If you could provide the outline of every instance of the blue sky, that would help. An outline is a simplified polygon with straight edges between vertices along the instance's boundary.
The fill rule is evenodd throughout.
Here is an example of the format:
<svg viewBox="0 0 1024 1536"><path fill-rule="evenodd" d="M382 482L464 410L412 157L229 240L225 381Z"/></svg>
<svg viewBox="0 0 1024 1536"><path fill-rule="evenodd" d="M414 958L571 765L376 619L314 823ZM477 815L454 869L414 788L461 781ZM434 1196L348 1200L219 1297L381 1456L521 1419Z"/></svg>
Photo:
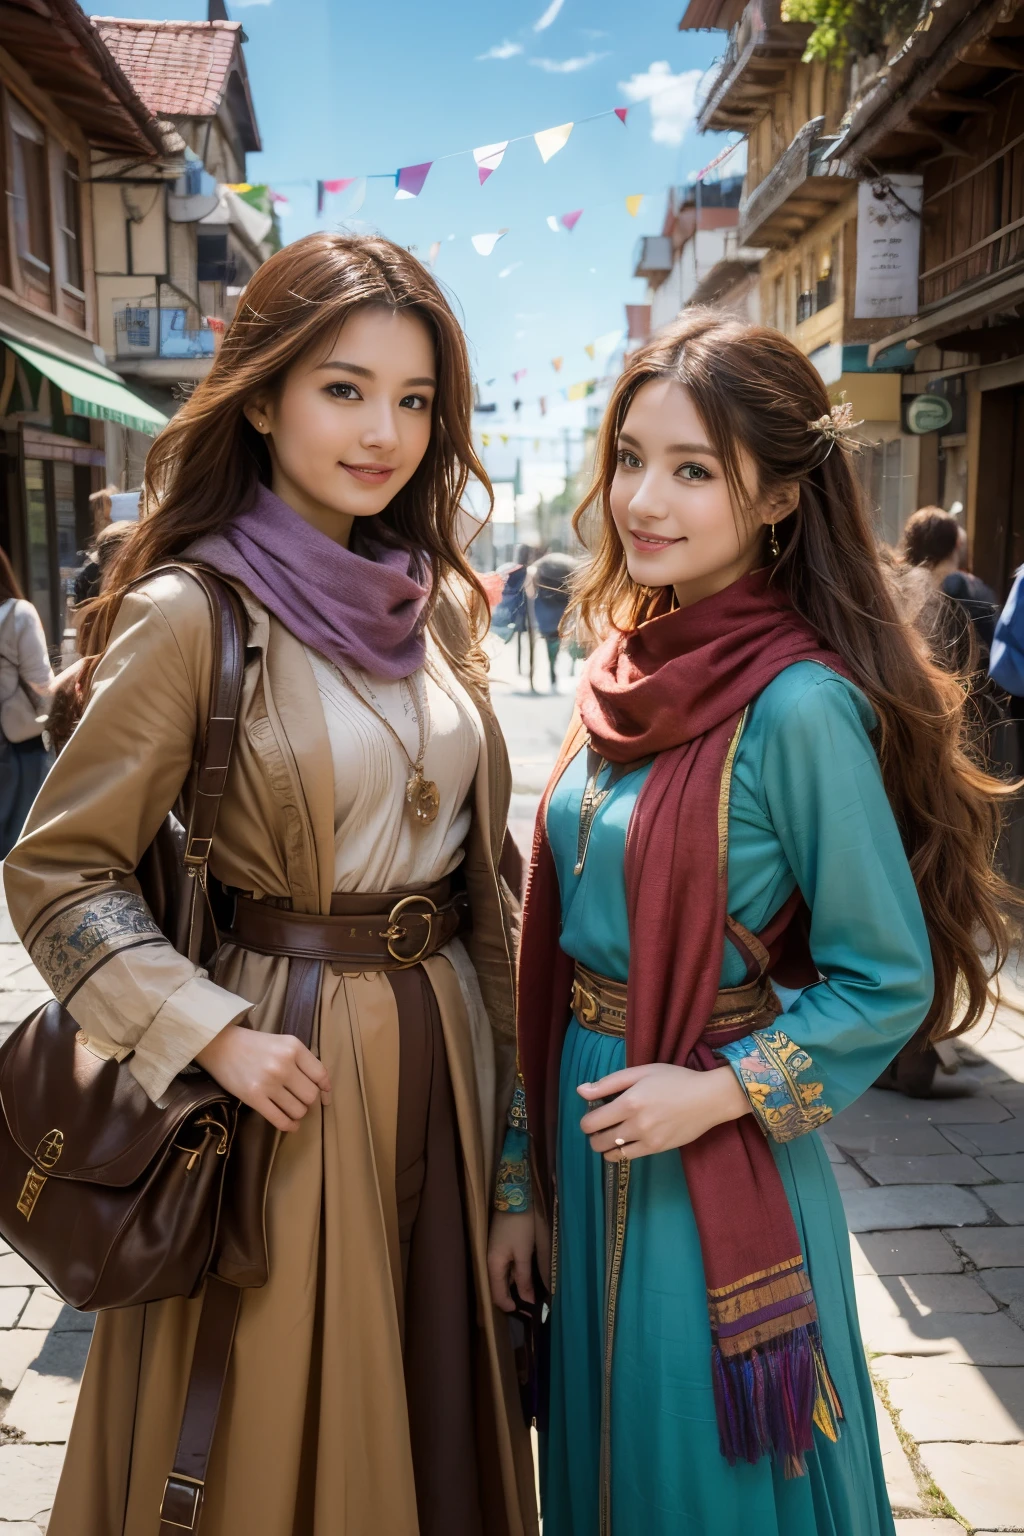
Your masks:
<svg viewBox="0 0 1024 1536"><path fill-rule="evenodd" d="M707 162L727 139L697 135L692 126L692 97L698 76L722 49L724 35L678 32L684 0L512 0L505 4L410 0L228 0L229 11L248 33L247 60L265 151L249 157L249 179L268 182L291 199L283 234L291 240L317 227L314 181L388 171L629 105L626 128L613 115L577 127L565 148L544 165L532 140L511 144L500 167L481 188L471 154L435 164L418 199L395 201L393 184L371 181L355 227L375 228L425 257L433 240L443 242L436 268L463 318L483 396L500 404L499 422L511 426L513 397L524 401L517 429L528 434L581 424L585 408L558 401L557 390L596 371L583 346L623 324L623 304L643 299L643 285L629 275L636 237L659 231L667 188ZM169 11L169 0L103 0L89 11L126 17L206 19L206 0L186 0ZM574 232L552 234L545 218L583 208ZM469 237L509 227L488 257L476 254ZM337 226L346 214L345 195L328 200L323 226ZM625 197L649 194L635 220L626 212ZM548 415L542 422L536 401L548 396ZM566 359L560 375L549 364L558 354ZM510 375L523 367L527 375L517 386Z"/></svg>

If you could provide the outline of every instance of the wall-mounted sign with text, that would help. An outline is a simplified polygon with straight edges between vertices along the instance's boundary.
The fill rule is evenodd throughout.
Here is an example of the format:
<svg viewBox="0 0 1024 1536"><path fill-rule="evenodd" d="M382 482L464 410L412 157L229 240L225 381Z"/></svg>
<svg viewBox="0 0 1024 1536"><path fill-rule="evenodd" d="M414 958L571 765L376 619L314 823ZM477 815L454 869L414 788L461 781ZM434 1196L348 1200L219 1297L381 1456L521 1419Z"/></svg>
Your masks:
<svg viewBox="0 0 1024 1536"><path fill-rule="evenodd" d="M888 319L913 316L917 311L923 176L915 174L894 174L860 183L858 192L857 262L854 315L856 319Z"/></svg>
<svg viewBox="0 0 1024 1536"><path fill-rule="evenodd" d="M907 432L917 435L923 435L940 430L950 424L953 414L951 401L940 394L926 393L909 398L905 407L905 419Z"/></svg>

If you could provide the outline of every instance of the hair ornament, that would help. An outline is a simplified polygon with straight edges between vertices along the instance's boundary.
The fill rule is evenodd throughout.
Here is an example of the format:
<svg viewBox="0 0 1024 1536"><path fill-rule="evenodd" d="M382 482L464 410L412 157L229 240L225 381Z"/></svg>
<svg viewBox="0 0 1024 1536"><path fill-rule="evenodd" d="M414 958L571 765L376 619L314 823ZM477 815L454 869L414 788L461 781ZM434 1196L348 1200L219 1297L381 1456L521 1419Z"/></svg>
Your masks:
<svg viewBox="0 0 1024 1536"><path fill-rule="evenodd" d="M840 403L834 404L831 408L830 412L813 421L808 422L808 430L817 433L832 445L838 441L843 442L852 441L847 435L863 424L863 420L853 421L853 404L843 399Z"/></svg>

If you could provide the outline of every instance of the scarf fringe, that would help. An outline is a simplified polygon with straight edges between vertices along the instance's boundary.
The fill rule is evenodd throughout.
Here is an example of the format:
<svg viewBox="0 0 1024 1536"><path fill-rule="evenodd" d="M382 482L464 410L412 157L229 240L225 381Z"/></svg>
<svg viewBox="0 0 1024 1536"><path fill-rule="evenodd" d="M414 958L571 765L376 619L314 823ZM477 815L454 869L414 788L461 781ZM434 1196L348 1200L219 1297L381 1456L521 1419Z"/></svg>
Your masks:
<svg viewBox="0 0 1024 1536"><path fill-rule="evenodd" d="M732 1466L742 1459L752 1464L769 1453L783 1466L787 1478L805 1475L804 1455L813 1447L813 1427L834 1443L838 1440L844 1412L825 1360L818 1323L811 1323L788 1332L743 1355L725 1358L716 1344L712 1351L712 1372L721 1451Z"/></svg>

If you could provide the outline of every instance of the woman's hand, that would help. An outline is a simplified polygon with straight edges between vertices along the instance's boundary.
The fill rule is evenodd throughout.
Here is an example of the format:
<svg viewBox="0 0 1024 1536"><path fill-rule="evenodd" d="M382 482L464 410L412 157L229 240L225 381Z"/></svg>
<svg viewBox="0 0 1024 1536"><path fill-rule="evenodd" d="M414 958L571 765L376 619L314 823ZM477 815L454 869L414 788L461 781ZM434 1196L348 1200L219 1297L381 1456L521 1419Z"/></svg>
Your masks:
<svg viewBox="0 0 1024 1536"><path fill-rule="evenodd" d="M510 1290L510 1283L514 1282L521 1300L535 1301L532 1273L532 1261L535 1248L535 1224L532 1209L524 1212L497 1212L493 1214L489 1236L487 1260L492 1300L497 1307L508 1314L516 1309Z"/></svg>
<svg viewBox="0 0 1024 1536"><path fill-rule="evenodd" d="M327 1071L313 1053L293 1036L263 1033L240 1025L228 1025L197 1055L196 1061L229 1092L262 1115L281 1132L295 1131L308 1110L319 1098L326 1107L331 1101L331 1085Z"/></svg>
<svg viewBox="0 0 1024 1536"><path fill-rule="evenodd" d="M594 1149L611 1162L654 1154L689 1144L717 1125L742 1117L751 1107L731 1068L726 1066L705 1072L668 1064L652 1064L620 1070L598 1081L580 1085L577 1091L586 1100L611 1099L583 1116L580 1125Z"/></svg>

